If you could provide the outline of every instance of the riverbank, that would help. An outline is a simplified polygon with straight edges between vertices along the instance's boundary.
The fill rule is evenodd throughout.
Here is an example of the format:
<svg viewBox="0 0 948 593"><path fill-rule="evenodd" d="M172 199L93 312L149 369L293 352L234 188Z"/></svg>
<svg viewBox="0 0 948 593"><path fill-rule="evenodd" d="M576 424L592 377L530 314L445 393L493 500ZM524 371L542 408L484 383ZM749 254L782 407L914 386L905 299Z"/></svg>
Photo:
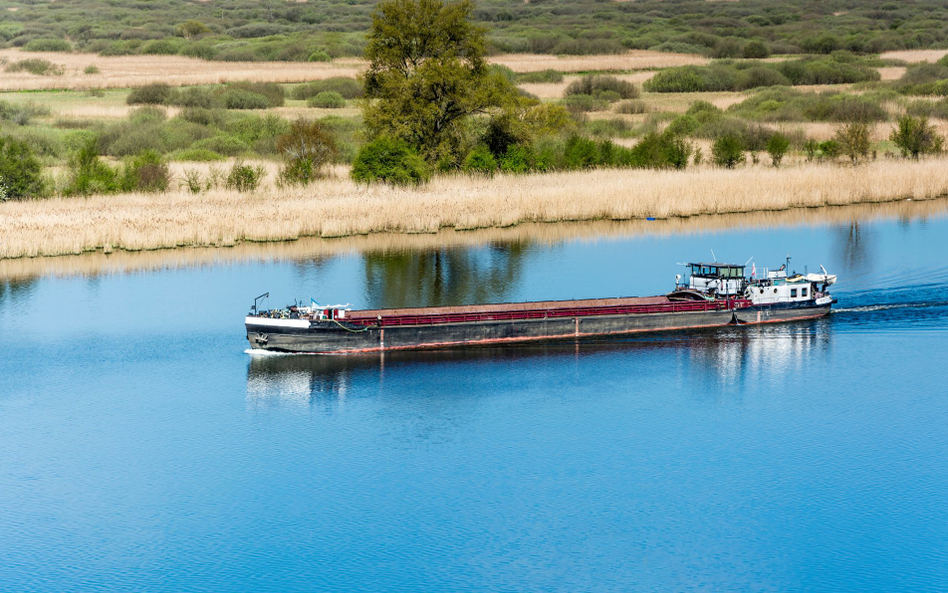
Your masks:
<svg viewBox="0 0 948 593"><path fill-rule="evenodd" d="M605 170L487 178L462 176L437 178L424 187L411 189L358 185L343 177L324 180L304 188L279 189L271 186L251 195L216 189L199 195L181 191L158 195L136 194L0 203L0 259L77 254L92 251L149 250L191 246L232 246L247 242L270 242L312 237L340 237L381 233L433 233L445 228L460 230L508 227L524 223L551 223L569 221L660 219L706 215L770 211L910 199L923 200L948 195L948 158L920 161L882 160L855 167L820 164L802 164L780 170L761 166L729 170L702 168L685 171Z"/></svg>

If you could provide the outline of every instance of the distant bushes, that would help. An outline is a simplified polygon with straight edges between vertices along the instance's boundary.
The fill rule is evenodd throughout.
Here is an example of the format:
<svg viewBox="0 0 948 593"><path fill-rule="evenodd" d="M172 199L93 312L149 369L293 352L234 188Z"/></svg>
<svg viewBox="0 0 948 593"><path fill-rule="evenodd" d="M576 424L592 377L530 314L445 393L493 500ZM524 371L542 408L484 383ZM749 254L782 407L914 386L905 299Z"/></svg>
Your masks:
<svg viewBox="0 0 948 593"><path fill-rule="evenodd" d="M315 108L323 108L334 109L346 107L346 100L341 94L335 91L324 91L312 97L307 100L307 106Z"/></svg>
<svg viewBox="0 0 948 593"><path fill-rule="evenodd" d="M834 91L827 91L820 93L804 93L788 88L772 88L762 90L740 103L731 107L729 112L751 119L770 122L789 121L829 121L842 122L856 118L868 121L885 121L889 116L876 95L855 95Z"/></svg>
<svg viewBox="0 0 948 593"><path fill-rule="evenodd" d="M352 78L344 77L333 77L325 79L314 81L296 86L292 91L292 97L295 99L306 100L325 92L336 92L346 100L361 98L363 94L363 87L358 81Z"/></svg>
<svg viewBox="0 0 948 593"><path fill-rule="evenodd" d="M563 79L563 73L559 71L551 69L545 69L547 70L515 74L515 83L560 83Z"/></svg>
<svg viewBox="0 0 948 593"><path fill-rule="evenodd" d="M565 91L565 96L578 95L617 97L615 100L624 99L636 99L639 95L639 90L633 83L619 79L613 76L593 75L587 75L569 84Z"/></svg>
<svg viewBox="0 0 948 593"><path fill-rule="evenodd" d="M878 80L880 75L875 69L853 62L847 61L842 58L811 58L774 63L730 61L714 63L707 66L686 66L661 70L644 84L645 89L652 92L699 92L740 91L758 87L849 83Z"/></svg>
<svg viewBox="0 0 948 593"><path fill-rule="evenodd" d="M280 85L272 83L234 82L215 87L191 87L183 89L177 89L163 83L154 83L133 89L126 98L126 104L172 105L186 107L199 107L207 109L219 108L234 109L265 109L282 106L285 102L285 93Z"/></svg>
<svg viewBox="0 0 948 593"><path fill-rule="evenodd" d="M71 52L73 48L71 44L64 39L54 38L41 38L37 39L32 39L23 46L23 51L38 52Z"/></svg>
<svg viewBox="0 0 948 593"><path fill-rule="evenodd" d="M55 76L62 75L64 71L62 67L44 59L34 58L30 58L9 63L5 66L5 71L13 73L18 72L28 72L35 75L51 75Z"/></svg>
<svg viewBox="0 0 948 593"><path fill-rule="evenodd" d="M896 84L896 88L900 93L912 95L923 95L948 96L948 60L944 57L935 63L923 63L910 66Z"/></svg>

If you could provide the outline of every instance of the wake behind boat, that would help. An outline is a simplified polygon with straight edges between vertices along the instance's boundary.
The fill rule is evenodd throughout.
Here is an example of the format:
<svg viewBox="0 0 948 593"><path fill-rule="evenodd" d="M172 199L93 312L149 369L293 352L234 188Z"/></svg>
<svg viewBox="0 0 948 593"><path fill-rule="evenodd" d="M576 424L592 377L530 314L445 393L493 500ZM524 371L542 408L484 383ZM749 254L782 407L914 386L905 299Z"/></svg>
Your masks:
<svg viewBox="0 0 948 593"><path fill-rule="evenodd" d="M689 263L686 284L677 275L675 291L660 296L544 301L440 307L353 310L347 305L321 306L314 301L309 305L266 310L258 309L259 296L244 323L251 348L283 352L306 353L348 353L469 346L631 334L636 333L791 321L826 316L835 301L827 290L837 279L821 268L822 274L787 274L788 263L774 271L765 270L761 278L756 278L756 265L749 277L745 275L746 265L714 263Z"/></svg>

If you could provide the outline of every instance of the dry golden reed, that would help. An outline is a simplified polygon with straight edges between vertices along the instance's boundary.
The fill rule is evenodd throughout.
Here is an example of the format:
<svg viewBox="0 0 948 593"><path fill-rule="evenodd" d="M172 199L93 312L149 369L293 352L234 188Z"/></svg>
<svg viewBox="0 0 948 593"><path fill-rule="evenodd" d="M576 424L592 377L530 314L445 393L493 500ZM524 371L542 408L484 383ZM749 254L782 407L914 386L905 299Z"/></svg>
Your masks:
<svg viewBox="0 0 948 593"><path fill-rule="evenodd" d="M856 167L807 164L777 170L761 166L729 170L703 168L686 171L604 170L487 178L460 176L441 177L418 189L358 185L345 178L328 179L304 188L281 189L268 187L252 195L216 189L199 195L182 191L156 195L132 194L0 203L0 257L76 254L92 250L135 250L193 246L230 246L247 241L278 241L308 236L333 237L374 233L432 233L448 226L460 230L509 226L531 222L664 218L911 199L930 199L948 194L948 158L918 161L879 161Z"/></svg>
<svg viewBox="0 0 948 593"><path fill-rule="evenodd" d="M894 202L714 215L649 221L645 220L614 221L608 220L558 223L527 223L511 227L458 231L448 227L434 234L404 234L382 233L330 239L309 237L294 241L259 243L242 243L229 248L202 247L132 252L116 251L108 254L100 251L71 256L0 259L0 279L13 279L52 275L59 276L108 274L183 268L256 261L284 261L329 257L344 254L401 252L500 243L554 244L569 241L593 241L622 239L627 237L681 235L738 228L783 228L802 225L840 225L880 219L925 219L948 214L948 198L922 201L906 200Z"/></svg>

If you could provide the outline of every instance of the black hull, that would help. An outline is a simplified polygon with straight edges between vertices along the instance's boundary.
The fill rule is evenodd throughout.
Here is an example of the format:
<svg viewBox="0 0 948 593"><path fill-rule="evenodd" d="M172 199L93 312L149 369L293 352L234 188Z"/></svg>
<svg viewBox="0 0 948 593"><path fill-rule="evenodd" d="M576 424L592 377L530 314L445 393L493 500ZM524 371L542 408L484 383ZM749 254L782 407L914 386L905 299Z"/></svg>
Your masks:
<svg viewBox="0 0 948 593"><path fill-rule="evenodd" d="M313 322L309 327L269 327L258 324L247 324L247 337L251 348L294 353L348 353L416 349L423 349L569 339L659 331L726 326L734 322L734 310L723 309L708 311L676 312L632 315L604 315L587 317L515 320L386 327L369 327L362 330L354 330L330 321Z"/></svg>

